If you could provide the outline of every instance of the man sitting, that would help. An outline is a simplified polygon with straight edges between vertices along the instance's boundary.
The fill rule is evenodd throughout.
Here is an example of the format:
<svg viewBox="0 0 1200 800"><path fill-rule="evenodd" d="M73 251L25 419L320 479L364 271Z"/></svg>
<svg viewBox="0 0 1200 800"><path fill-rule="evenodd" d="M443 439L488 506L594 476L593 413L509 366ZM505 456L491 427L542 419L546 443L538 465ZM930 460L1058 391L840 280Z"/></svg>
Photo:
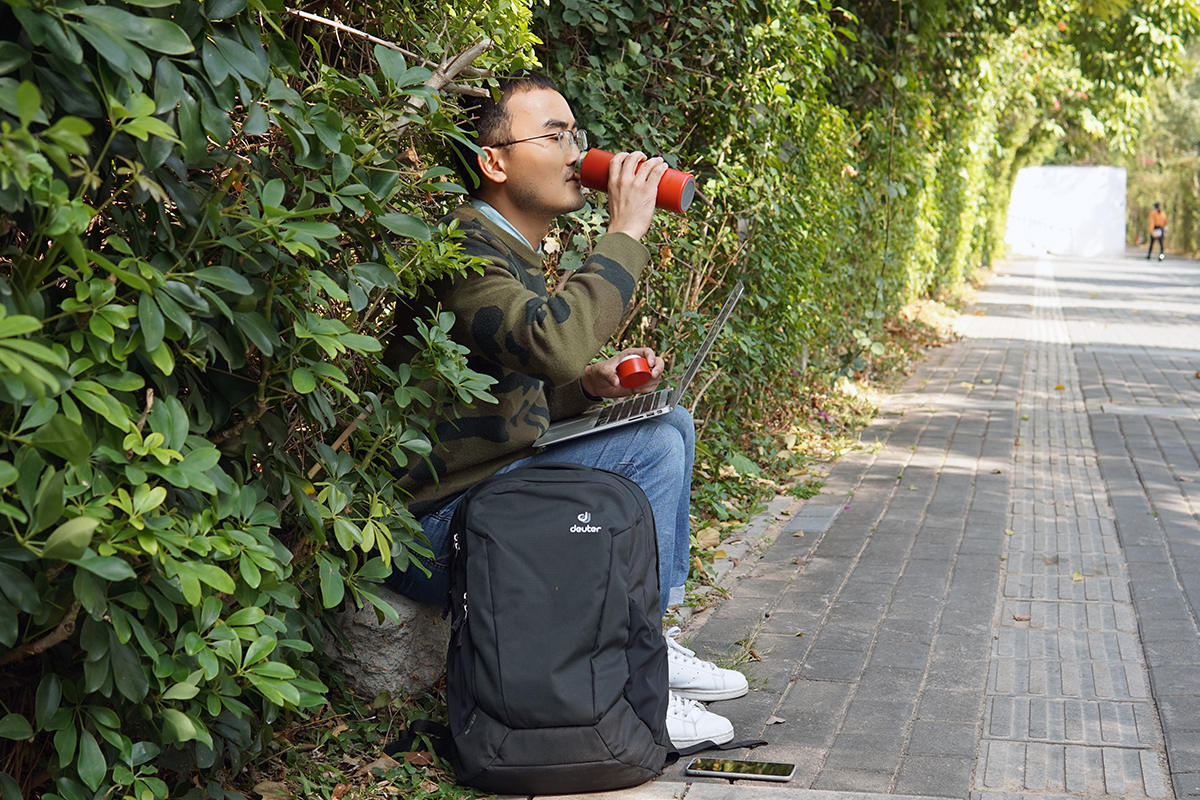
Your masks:
<svg viewBox="0 0 1200 800"><path fill-rule="evenodd" d="M430 286L430 300L455 314L454 339L468 348L470 368L495 378L496 405L458 406L435 426L437 442L428 464L416 464L400 478L436 558L422 561L430 576L414 565L388 578L393 589L420 601L443 604L448 594L449 523L461 492L485 477L537 462L569 462L613 470L637 482L649 499L656 521L662 609L681 603L689 565L690 484L694 452L694 423L686 409L535 451L530 445L554 420L579 414L601 400L655 389L666 364L650 347L632 347L609 359L593 361L622 320L650 254L641 241L651 225L657 186L667 164L638 152L617 154L610 165L608 195L609 226L581 267L548 292L540 247L557 215L578 210L585 204L575 165L587 143L566 100L544 75L525 74L502 80L500 100L479 99L470 111L481 154L464 152L464 179L473 199L450 215L465 234L464 252L488 261L482 273L441 279ZM744 675L701 660L674 641L674 631L667 637L671 694L666 728L677 748L707 740L722 744L734 737L731 723L695 702L734 698L748 691ZM635 390L620 386L615 364L631 352L650 362L652 379ZM400 336L385 357L396 362L407 355Z"/></svg>

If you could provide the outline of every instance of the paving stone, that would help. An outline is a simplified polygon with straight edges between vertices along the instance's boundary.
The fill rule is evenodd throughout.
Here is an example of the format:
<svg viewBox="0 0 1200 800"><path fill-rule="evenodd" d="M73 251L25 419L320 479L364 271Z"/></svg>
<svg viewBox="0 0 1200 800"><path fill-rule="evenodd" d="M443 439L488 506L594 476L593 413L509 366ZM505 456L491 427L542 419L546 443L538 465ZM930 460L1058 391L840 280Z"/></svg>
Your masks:
<svg viewBox="0 0 1200 800"><path fill-rule="evenodd" d="M944 797L964 798L968 795L973 759L909 755L904 758L896 779L895 791L902 794L917 794Z"/></svg>

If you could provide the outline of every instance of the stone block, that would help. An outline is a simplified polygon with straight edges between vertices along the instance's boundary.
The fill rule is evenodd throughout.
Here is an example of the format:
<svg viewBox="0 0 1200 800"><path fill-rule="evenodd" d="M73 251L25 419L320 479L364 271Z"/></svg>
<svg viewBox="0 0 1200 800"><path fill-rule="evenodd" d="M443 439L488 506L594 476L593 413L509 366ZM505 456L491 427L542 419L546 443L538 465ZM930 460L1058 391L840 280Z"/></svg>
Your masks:
<svg viewBox="0 0 1200 800"><path fill-rule="evenodd" d="M426 691L444 676L446 652L449 638L449 618L444 616L441 608L415 602L384 587L378 587L379 595L400 615L397 622L379 621L375 609L369 605L357 611L349 604L334 615L333 627L339 629L344 640L326 642L327 650L352 687L362 694L372 697L382 692L405 694Z"/></svg>

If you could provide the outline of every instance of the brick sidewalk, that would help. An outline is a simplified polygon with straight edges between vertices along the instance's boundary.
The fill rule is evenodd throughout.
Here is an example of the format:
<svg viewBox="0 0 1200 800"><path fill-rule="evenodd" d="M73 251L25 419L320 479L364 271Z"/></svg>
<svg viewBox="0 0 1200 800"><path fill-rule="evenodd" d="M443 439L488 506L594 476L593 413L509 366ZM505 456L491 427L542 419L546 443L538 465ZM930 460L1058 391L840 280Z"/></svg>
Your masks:
<svg viewBox="0 0 1200 800"><path fill-rule="evenodd" d="M733 720L739 736L770 741L746 757L796 762L796 777L789 784L685 778L680 764L649 785L596 798L713 800L771 795L783 800L848 800L902 796L973 798L1200 798L1200 515L1200 266L1188 261L1026 259L1005 265L960 321L961 342L932 352L862 437L869 447L836 463L821 494L803 503L782 498L747 530L764 538L724 580L731 592L718 608L694 620L683 638L703 654L720 657L735 642L751 643L761 660L747 665L751 694L712 707Z"/></svg>

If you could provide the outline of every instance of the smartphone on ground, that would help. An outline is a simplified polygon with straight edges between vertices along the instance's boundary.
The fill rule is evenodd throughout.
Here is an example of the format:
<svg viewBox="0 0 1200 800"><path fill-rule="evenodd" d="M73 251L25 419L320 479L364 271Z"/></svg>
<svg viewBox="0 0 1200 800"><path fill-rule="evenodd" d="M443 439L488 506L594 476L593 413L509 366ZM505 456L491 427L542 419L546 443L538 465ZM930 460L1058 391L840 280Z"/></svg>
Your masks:
<svg viewBox="0 0 1200 800"><path fill-rule="evenodd" d="M717 777L732 779L747 779L785 782L791 780L795 772L795 765L790 763L706 758L694 758L685 769L685 775Z"/></svg>

